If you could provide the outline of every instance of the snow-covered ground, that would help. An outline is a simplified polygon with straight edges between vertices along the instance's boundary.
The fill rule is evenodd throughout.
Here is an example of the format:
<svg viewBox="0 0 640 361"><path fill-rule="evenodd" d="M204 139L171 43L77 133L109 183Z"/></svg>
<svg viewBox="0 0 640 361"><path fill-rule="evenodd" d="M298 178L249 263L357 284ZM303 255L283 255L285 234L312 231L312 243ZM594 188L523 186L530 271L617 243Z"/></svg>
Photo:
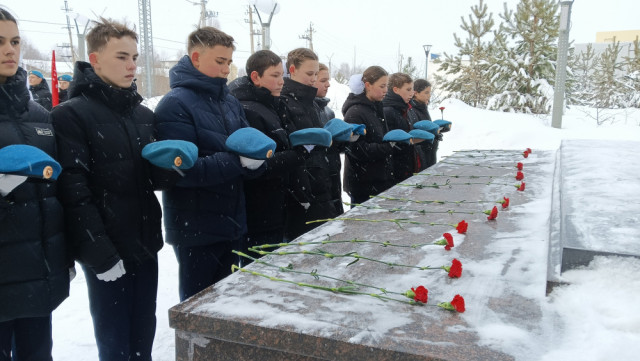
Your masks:
<svg viewBox="0 0 640 361"><path fill-rule="evenodd" d="M637 259L597 258L589 267L570 271L562 275L571 285L556 288L548 298L547 307L561 316L565 331L556 348L547 352L541 359L545 361L558 360L570 361L601 360L633 360L640 354L640 312L635 306L640 304L640 265ZM430 113L435 120L440 118L438 107L445 106L444 118L453 122L453 127L440 144L439 156L444 157L459 149L514 149L553 150L558 148L562 139L596 139L640 141L640 109L606 111L605 115L612 121L599 126L594 118L596 110L577 107L568 110L563 118L562 129L552 129L550 116L537 116L495 112L476 109L455 100L447 100L440 104L433 104ZM84 277L80 270L71 285L71 296L53 313L54 360L97 360L97 354L89 310ZM177 288L177 264L171 247L166 246L159 253L160 268L157 313L158 325L152 354L156 361L174 360L174 331L168 327L168 309L178 303ZM337 117L341 117L340 109L348 91L346 87L333 82L328 95L333 101L330 105L335 111ZM158 100L153 99L148 104L152 109Z"/></svg>

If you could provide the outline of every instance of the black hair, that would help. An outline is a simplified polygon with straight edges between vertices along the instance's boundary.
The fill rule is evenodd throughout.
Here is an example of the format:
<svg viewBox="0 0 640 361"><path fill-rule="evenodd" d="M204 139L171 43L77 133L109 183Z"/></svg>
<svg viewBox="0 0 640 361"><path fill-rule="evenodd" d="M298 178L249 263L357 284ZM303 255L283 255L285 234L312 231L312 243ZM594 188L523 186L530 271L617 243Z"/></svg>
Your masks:
<svg viewBox="0 0 640 361"><path fill-rule="evenodd" d="M418 93L431 86L431 84L428 80L422 79L416 79L414 82L413 87L415 92Z"/></svg>
<svg viewBox="0 0 640 361"><path fill-rule="evenodd" d="M7 10L3 8L0 7L0 21L9 21L14 22L17 26L17 21L15 17Z"/></svg>
<svg viewBox="0 0 640 361"><path fill-rule="evenodd" d="M273 52L269 50L259 50L253 54L247 59L245 67L246 72L249 77L253 71L257 72L259 76L263 76L265 70L273 66L278 66L276 65L282 64L282 59L278 55Z"/></svg>

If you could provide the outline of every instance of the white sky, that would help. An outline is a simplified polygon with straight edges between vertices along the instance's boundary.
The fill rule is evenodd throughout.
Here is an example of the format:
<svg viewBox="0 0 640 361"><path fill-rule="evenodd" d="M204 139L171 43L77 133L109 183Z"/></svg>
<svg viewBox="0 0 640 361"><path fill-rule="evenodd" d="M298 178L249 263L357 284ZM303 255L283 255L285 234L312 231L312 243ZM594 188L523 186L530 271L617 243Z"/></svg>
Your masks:
<svg viewBox="0 0 640 361"><path fill-rule="evenodd" d="M470 7L477 4L479 0L394 0L370 0L365 2L350 0L324 0L320 2L303 0L278 0L282 10L273 17L271 29L272 50L281 55L294 48L308 45L299 36L304 35L311 21L317 32L313 33L314 49L319 55L321 61L336 66L344 62L353 64L355 51L355 64L365 67L376 64L381 65L391 71L397 71L398 50L406 57L412 56L419 67L424 68L425 55L422 45L432 44L431 53L454 52L453 33L463 36L460 18L471 13ZM640 2L636 0L575 0L572 9L572 27L569 37L577 43L593 42L598 31L628 30L640 29L637 16L640 12ZM60 43L69 42L68 32L63 27L66 22L63 10L64 0L0 0L2 6L10 8L19 18L21 34L43 51L48 52ZM186 37L198 21L200 8L185 0L151 0L154 50L166 58L174 58L183 50ZM239 0L228 1L210 0L207 6L209 10L217 11L221 28L235 38L237 45L234 62L242 66L250 53L249 26L245 21L247 1ZM89 18L101 15L138 24L137 0L68 0L69 7ZM484 0L497 22L505 0ZM509 8L514 10L518 0L506 0Z"/></svg>

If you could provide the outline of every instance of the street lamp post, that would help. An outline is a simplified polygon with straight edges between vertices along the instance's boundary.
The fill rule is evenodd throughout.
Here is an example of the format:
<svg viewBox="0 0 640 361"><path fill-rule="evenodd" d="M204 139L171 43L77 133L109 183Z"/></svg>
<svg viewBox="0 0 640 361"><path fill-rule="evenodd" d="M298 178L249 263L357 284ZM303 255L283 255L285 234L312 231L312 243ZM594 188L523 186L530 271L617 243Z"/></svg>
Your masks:
<svg viewBox="0 0 640 361"><path fill-rule="evenodd" d="M570 25L571 7L574 0L565 0L560 2L561 9L559 29L558 52L556 68L556 74L554 90L554 100L552 112L552 127L557 128L561 128L562 124L562 116L564 108L564 100L566 77L566 72L568 53L568 40Z"/></svg>
<svg viewBox="0 0 640 361"><path fill-rule="evenodd" d="M428 72L429 53L432 46L433 45L423 45L423 50L424 48L426 58L425 69L425 80L427 80Z"/></svg>

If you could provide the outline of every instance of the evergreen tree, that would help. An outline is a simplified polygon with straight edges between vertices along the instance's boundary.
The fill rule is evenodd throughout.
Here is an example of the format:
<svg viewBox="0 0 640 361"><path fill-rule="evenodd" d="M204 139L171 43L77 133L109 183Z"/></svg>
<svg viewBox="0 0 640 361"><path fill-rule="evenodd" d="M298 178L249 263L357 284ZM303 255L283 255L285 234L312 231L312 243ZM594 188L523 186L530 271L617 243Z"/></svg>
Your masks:
<svg viewBox="0 0 640 361"><path fill-rule="evenodd" d="M558 2L554 0L520 0L515 12L508 10L505 2L504 13L500 14L503 21L498 32L495 33L495 43L498 49L494 54L489 71L492 77L494 87L501 91L490 99L489 108L491 109L539 114L550 112L552 105L552 82L555 77L555 62L557 55L557 44L559 29Z"/></svg>
<svg viewBox="0 0 640 361"><path fill-rule="evenodd" d="M472 14L468 15L468 22L464 17L460 17L462 21L461 29L467 33L467 38L463 41L454 33L455 46L459 49L458 54L454 56L444 53L444 60L437 59L434 63L441 63L441 69L450 75L454 75L453 80L447 80L446 77L436 76L436 81L442 89L449 92L449 97L455 97L475 107L486 107L487 100L493 91L487 72L489 65L488 61L492 46L485 38L490 35L494 24L492 13L488 13L486 4L481 0L478 5L471 7Z"/></svg>
<svg viewBox="0 0 640 361"><path fill-rule="evenodd" d="M407 59L407 63L403 65L402 70L401 72L406 74L410 76L413 80L420 78L417 67L413 61L412 57L409 56Z"/></svg>
<svg viewBox="0 0 640 361"><path fill-rule="evenodd" d="M631 56L624 57L626 70L627 74L624 78L624 82L627 95L627 106L630 107L640 108L640 42L637 36L633 44L633 52Z"/></svg>
<svg viewBox="0 0 640 361"><path fill-rule="evenodd" d="M625 85L622 81L623 77L622 75L624 63L618 60L621 49L619 41L615 41L610 44L600 56L599 62L595 70L594 79L594 90L592 99L594 107L599 108L621 108L626 107L626 93Z"/></svg>
<svg viewBox="0 0 640 361"><path fill-rule="evenodd" d="M599 57L596 56L592 45L588 43L586 50L572 55L570 58L569 66L571 69L570 81L571 87L567 88L569 94L567 103L572 104L589 106L593 106L594 80L594 73L598 63Z"/></svg>

